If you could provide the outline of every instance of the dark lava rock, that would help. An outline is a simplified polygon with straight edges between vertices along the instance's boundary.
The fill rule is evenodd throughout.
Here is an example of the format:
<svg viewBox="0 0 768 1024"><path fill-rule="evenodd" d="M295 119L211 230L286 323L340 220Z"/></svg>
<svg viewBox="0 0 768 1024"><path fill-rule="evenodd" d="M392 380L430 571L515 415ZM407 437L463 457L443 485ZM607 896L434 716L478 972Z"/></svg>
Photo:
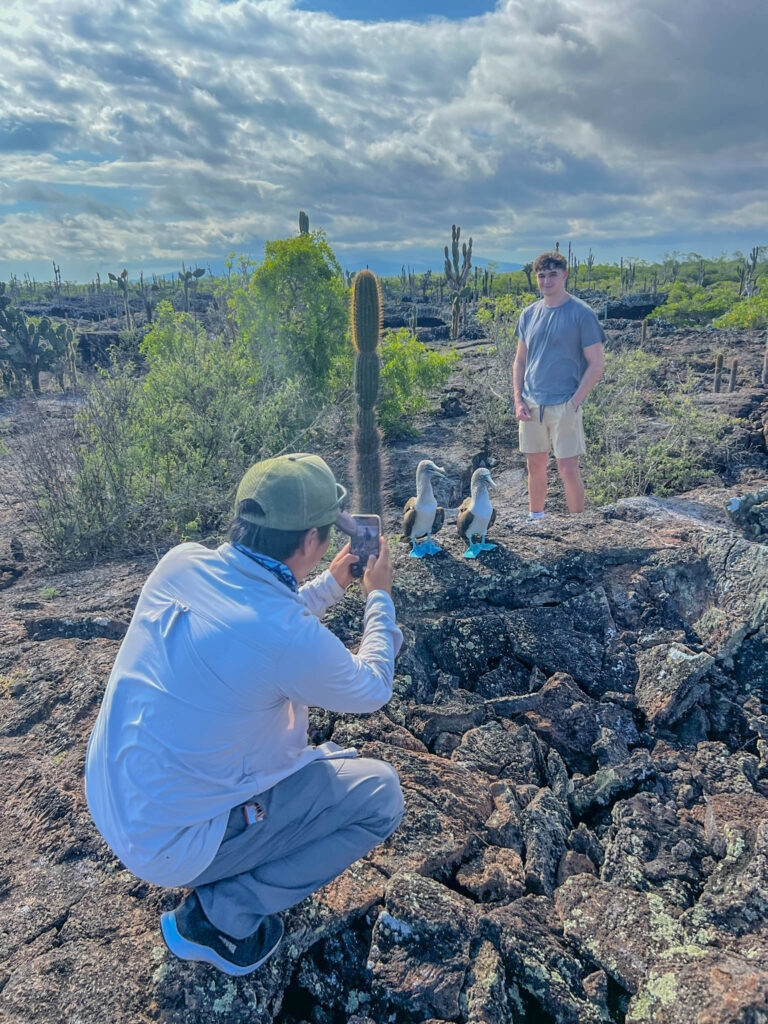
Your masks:
<svg viewBox="0 0 768 1024"><path fill-rule="evenodd" d="M701 679L714 664L714 659L706 653L695 653L681 644L655 646L638 654L639 677L635 692L639 707L644 713L650 726L671 727L697 703L706 703L709 696L707 684Z"/></svg>
<svg viewBox="0 0 768 1024"><path fill-rule="evenodd" d="M445 530L443 554L421 561L396 551L395 598L406 641L397 663L393 700L368 717L311 710L311 741L333 740L392 763L400 775L408 810L393 837L285 916L286 938L276 956L251 977L236 980L171 957L158 936L158 917L184 895L142 883L122 869L95 832L81 790L86 743L123 630L154 558L90 566L52 576L7 556L0 570L0 752L5 798L0 844L0 1019L19 1024L58 1024L62 1021L175 1024L349 1024L594 1022L764 1024L768 959L768 549L734 532L723 507L734 489L719 487L664 500L647 496L569 518L552 514L543 527L509 511L499 516L494 537L499 546L471 564L454 532ZM364 606L353 590L327 616L332 627L349 646L358 642ZM451 452L457 482L483 447L477 438L466 460L457 448ZM428 425L434 439L454 422L440 417ZM57 602L41 602L40 591L53 583Z"/></svg>
<svg viewBox="0 0 768 1024"><path fill-rule="evenodd" d="M519 784L542 785L546 776L546 771L543 750L536 737L527 726L517 727L511 723L507 730L497 721L465 732L460 745L451 754L452 761L462 764L473 771L514 781Z"/></svg>
<svg viewBox="0 0 768 1024"><path fill-rule="evenodd" d="M583 979L587 972L563 941L562 932L550 900L543 896L526 896L505 907L494 909L480 919L478 929L480 935L487 936L500 952L508 975L518 986L529 1020L549 1020L562 1024L607 1024L610 1020L607 1010L592 1003L584 992Z"/></svg>
<svg viewBox="0 0 768 1024"><path fill-rule="evenodd" d="M566 847L566 841L572 825L568 808L547 788L543 788L523 810L520 817L525 850L526 885L532 892L550 895L555 891L558 868Z"/></svg>
<svg viewBox="0 0 768 1024"><path fill-rule="evenodd" d="M475 928L475 907L470 901L431 879L408 873L397 873L387 886L384 909L379 914L373 929L369 959L372 972L372 997L383 1009L393 1007L417 1017L436 1015L444 1019L455 1019L460 1013L459 999L469 964L470 941Z"/></svg>
<svg viewBox="0 0 768 1024"><path fill-rule="evenodd" d="M657 769L647 751L641 749L636 751L625 761L618 765L599 769L594 775L574 781L574 789L570 796L571 807L576 817L583 818L612 803L620 796L654 786L657 778Z"/></svg>

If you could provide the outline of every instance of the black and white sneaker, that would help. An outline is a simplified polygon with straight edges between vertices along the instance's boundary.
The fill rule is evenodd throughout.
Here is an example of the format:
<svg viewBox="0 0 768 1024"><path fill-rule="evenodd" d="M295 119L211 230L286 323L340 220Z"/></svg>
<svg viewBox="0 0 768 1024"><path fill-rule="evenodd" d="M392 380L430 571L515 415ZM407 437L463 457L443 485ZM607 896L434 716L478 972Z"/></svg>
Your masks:
<svg viewBox="0 0 768 1024"><path fill-rule="evenodd" d="M249 974L267 961L279 946L283 935L283 926L279 915L270 915L264 918L254 933L243 939L236 939L218 930L205 916L195 891L174 911L161 915L161 931L166 944L171 952L181 959L209 963L230 976L239 976Z"/></svg>

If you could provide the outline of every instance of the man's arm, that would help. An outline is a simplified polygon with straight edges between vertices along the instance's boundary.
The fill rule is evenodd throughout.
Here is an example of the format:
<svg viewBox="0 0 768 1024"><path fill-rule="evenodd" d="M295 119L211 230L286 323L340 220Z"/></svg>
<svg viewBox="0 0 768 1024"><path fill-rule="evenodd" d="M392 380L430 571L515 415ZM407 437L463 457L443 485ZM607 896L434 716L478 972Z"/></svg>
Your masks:
<svg viewBox="0 0 768 1024"><path fill-rule="evenodd" d="M521 420L530 420L531 417L529 408L523 399L522 394L527 358L527 347L521 337L518 341L517 350L513 366L513 385L514 391L515 413L516 417Z"/></svg>
<svg viewBox="0 0 768 1024"><path fill-rule="evenodd" d="M395 611L391 596L393 571L386 538L380 537L379 557L371 555L361 583L366 599L363 637L357 654L353 655L333 634L318 623L312 623L307 636L283 659L284 691L289 698L332 711L365 713L377 710L391 698L395 658L402 644L402 634L395 621Z"/></svg>
<svg viewBox="0 0 768 1024"><path fill-rule="evenodd" d="M306 627L291 648L282 656L280 689L291 701L324 708L331 711L353 713L369 713L378 709L388 702L392 695L395 657L402 643L402 634L396 624L394 605L386 591L377 590L370 593L366 601L363 637L357 654L352 654L337 637L313 617L306 621Z"/></svg>
<svg viewBox="0 0 768 1024"><path fill-rule="evenodd" d="M587 396L594 387L604 371L604 349L603 344L598 342L583 349L583 353L587 363L587 367L576 390L571 399L576 409L580 407Z"/></svg>
<svg viewBox="0 0 768 1024"><path fill-rule="evenodd" d="M299 595L310 612L320 618L324 615L328 608L343 597L346 589L354 580L350 572L351 565L359 559L352 553L348 542L335 556L328 569L319 576L302 585L299 590Z"/></svg>

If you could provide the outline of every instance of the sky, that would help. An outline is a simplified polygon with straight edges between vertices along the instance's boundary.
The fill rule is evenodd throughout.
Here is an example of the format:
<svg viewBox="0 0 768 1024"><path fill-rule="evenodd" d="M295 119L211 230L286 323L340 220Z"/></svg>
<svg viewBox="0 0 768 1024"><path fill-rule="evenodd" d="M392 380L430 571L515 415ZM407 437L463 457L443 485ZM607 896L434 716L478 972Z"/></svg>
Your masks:
<svg viewBox="0 0 768 1024"><path fill-rule="evenodd" d="M230 251L261 259L264 241L296 233L299 208L308 212L312 228L323 228L344 267L439 266L454 222L480 259L522 264L557 241L583 259L591 248L597 260L655 259L673 251L711 256L768 242L768 72L763 50L768 33L768 5L761 0L525 0L467 1L396 0L110 0L5 0L0 16L0 279L15 273L50 280L54 260L65 280L90 280L98 272L173 272L182 264L219 267Z"/></svg>

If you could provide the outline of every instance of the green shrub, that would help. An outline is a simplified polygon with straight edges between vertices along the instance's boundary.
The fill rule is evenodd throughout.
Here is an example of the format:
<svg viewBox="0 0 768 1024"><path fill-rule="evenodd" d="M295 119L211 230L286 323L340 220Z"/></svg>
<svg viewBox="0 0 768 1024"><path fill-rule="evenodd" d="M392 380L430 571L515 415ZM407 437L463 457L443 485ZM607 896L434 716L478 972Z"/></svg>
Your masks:
<svg viewBox="0 0 768 1024"><path fill-rule="evenodd" d="M733 281L721 281L706 288L685 281L677 281L672 285L665 303L653 310L650 317L663 319L680 326L695 326L708 324L740 303L737 283Z"/></svg>
<svg viewBox="0 0 768 1024"><path fill-rule="evenodd" d="M381 362L380 392L377 407L379 424L387 437L405 436L414 433L414 416L429 409L429 393L445 384L459 356L455 352L445 355L431 351L404 327L396 332L390 331L383 336L380 348Z"/></svg>
<svg viewBox="0 0 768 1024"><path fill-rule="evenodd" d="M638 349L606 353L606 368L602 379L583 407L588 454L584 457L587 491L593 504L605 504L626 496L650 493L665 495L684 491L703 483L712 473L708 467L712 447L725 443L725 437L734 421L726 416L704 412L695 405L690 394L693 381L681 385L674 381L665 388L659 381L662 369L660 358Z"/></svg>
<svg viewBox="0 0 768 1024"><path fill-rule="evenodd" d="M241 260L241 275L235 287L224 288L222 294L233 317L237 335L247 344L258 373L276 379L295 379L316 396L327 392L334 364L345 350L348 324L347 292L343 283L341 269L331 248L320 230L288 239L266 242L264 261L259 265Z"/></svg>
<svg viewBox="0 0 768 1024"><path fill-rule="evenodd" d="M768 327L768 295L760 295L742 301L731 310L713 321L715 327L720 328L762 329Z"/></svg>
<svg viewBox="0 0 768 1024"><path fill-rule="evenodd" d="M232 494L245 466L290 446L311 420L315 407L308 404L305 390L294 380L276 384L269 378L254 375L250 354L244 343L233 344L205 333L189 314L175 313L169 303L162 303L141 347L148 371L142 380L130 363L102 370L97 385L91 388L68 430L58 426L56 437L34 428L36 447L16 453L23 465L27 518L47 548L59 557L92 556L118 548L147 549L191 538L216 536L231 513Z"/></svg>

